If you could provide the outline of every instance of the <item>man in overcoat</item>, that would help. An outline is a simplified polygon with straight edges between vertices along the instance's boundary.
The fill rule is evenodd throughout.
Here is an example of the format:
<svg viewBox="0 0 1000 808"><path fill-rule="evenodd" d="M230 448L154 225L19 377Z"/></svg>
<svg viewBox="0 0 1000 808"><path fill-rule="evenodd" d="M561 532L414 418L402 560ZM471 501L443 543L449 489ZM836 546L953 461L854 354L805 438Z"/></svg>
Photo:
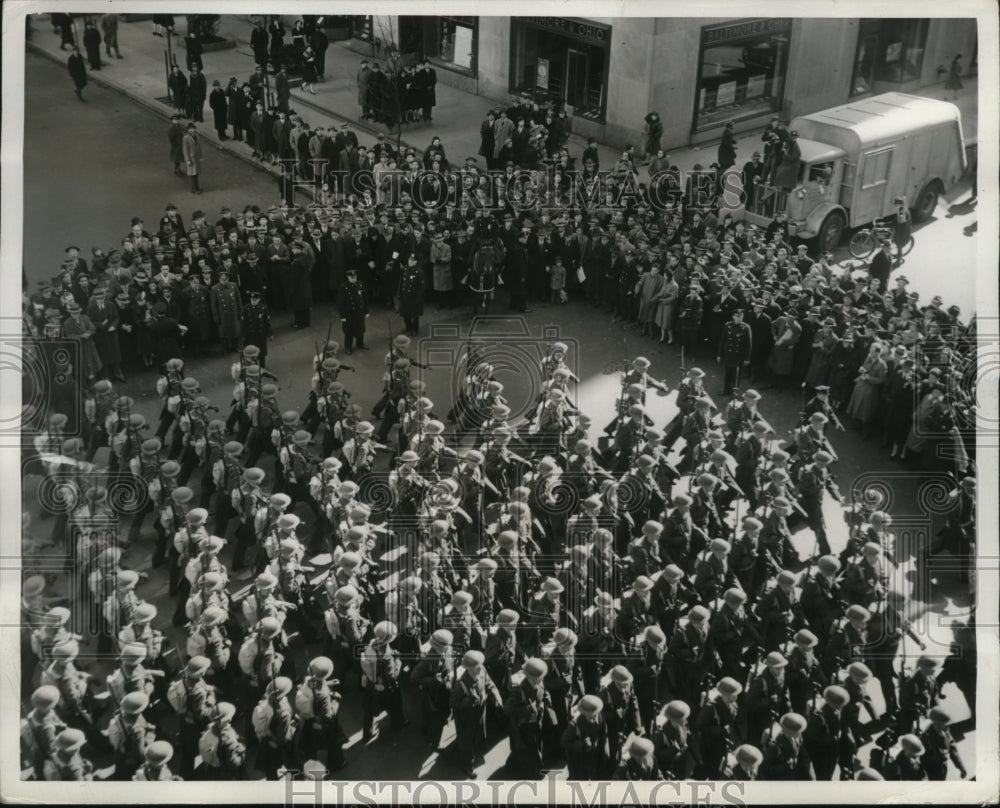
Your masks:
<svg viewBox="0 0 1000 808"><path fill-rule="evenodd" d="M203 122L203 107L208 94L207 81L197 65L193 64L190 68L190 74L188 90L188 117L197 122Z"/></svg>
<svg viewBox="0 0 1000 808"><path fill-rule="evenodd" d="M171 118L171 123L168 129L168 140L170 144L170 159L174 166L174 174L178 176L184 176L184 172L182 172L180 167L182 162L184 162L183 141L185 133L185 129L180 122L180 115L175 113Z"/></svg>
<svg viewBox="0 0 1000 808"><path fill-rule="evenodd" d="M121 352L118 337L118 316L116 306L107 300L106 288L102 286L96 289L86 308L86 313L95 328L93 340L103 366L102 371L107 378L113 377L120 381L125 381L120 365L121 361Z"/></svg>
<svg viewBox="0 0 1000 808"><path fill-rule="evenodd" d="M75 87L75 92L79 100L83 101L82 91L87 83L87 69L83 56L75 45L67 61L67 68Z"/></svg>
<svg viewBox="0 0 1000 808"><path fill-rule="evenodd" d="M191 179L193 193L198 194L202 193L199 183L199 175L202 155L200 141L197 135L195 124L189 123L182 142L182 149L186 167L186 173Z"/></svg>
<svg viewBox="0 0 1000 808"><path fill-rule="evenodd" d="M212 288L210 294L212 317L216 325L219 337L225 351L230 352L236 349L236 344L240 334L242 311L242 306L238 288L230 281L228 271L222 268L219 272L219 280Z"/></svg>
<svg viewBox="0 0 1000 808"><path fill-rule="evenodd" d="M344 343L345 353L350 355L355 345L361 350L367 350L364 340L365 326L368 315L368 302L364 287L358 279L357 269L351 267L347 273L347 282L341 287L339 296L338 305L344 336Z"/></svg>

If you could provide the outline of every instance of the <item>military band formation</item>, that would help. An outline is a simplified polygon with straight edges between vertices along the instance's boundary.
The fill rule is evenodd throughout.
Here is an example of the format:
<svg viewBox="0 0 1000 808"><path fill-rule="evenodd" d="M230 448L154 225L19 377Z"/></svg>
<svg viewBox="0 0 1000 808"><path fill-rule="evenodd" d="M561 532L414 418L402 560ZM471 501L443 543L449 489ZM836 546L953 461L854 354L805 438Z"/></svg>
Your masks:
<svg viewBox="0 0 1000 808"><path fill-rule="evenodd" d="M516 422L486 347L469 342L462 357L460 390L447 405L429 400L409 336L397 334L386 355L383 393L367 417L337 341L317 345L308 400L293 401L263 364L263 347L247 343L231 366L233 400L212 405L179 357L168 357L155 386L163 405L157 424L148 423L110 378L84 386L82 436L66 437L67 412L50 413L27 471L41 475L39 522L25 516L25 533L62 550L76 599L50 595L56 575L39 571L23 581L22 744L24 777L51 780L272 780L288 772L351 779L351 763L376 739L418 721L429 754L441 754L463 777L474 777L487 752L506 735L511 751L499 778L534 778L563 765L571 779L940 780L967 775L949 726L962 701L941 691L951 681L975 710L974 620L955 621L952 650L906 658L906 638L925 648L905 617L911 592L893 568L904 561L878 490L839 490L830 414L821 390L789 438L781 441L763 414L764 396L748 389L719 410L704 388L704 371L689 366L677 385L676 416L655 425L647 397L674 392L640 356L623 368L616 418L602 430L574 404L576 381L564 342L550 344L538 367L543 382L536 406ZM940 535L952 546L974 545L975 479L959 482ZM150 575L165 575L174 613L165 615L135 592ZM153 546L151 570L127 569L122 554L137 542ZM362 727L342 723L340 704L361 698ZM792 535L805 526L816 537L810 555L797 550ZM830 497L844 507L845 526L826 525ZM87 668L111 660L111 673L97 678ZM163 633L170 625L183 633L175 645ZM362 742L343 747L357 728Z"/></svg>

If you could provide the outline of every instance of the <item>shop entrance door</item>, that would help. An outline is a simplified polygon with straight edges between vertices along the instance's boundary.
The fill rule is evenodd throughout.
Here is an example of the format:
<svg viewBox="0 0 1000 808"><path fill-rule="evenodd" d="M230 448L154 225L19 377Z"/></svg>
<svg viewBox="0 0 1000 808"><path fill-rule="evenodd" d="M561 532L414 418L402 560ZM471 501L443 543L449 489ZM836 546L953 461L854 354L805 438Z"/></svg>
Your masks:
<svg viewBox="0 0 1000 808"><path fill-rule="evenodd" d="M589 54L584 50L569 48L567 52L567 62L564 101L576 109L586 108L588 104L588 84L590 72L589 67Z"/></svg>

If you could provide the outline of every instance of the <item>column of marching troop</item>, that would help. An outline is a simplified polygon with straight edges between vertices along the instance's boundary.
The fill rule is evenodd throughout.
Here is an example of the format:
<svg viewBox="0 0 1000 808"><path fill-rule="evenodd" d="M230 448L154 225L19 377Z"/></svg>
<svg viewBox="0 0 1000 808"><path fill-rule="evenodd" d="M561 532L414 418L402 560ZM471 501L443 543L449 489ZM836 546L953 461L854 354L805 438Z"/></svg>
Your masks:
<svg viewBox="0 0 1000 808"><path fill-rule="evenodd" d="M256 364L260 351L248 345L232 368L234 389L228 417L222 419L177 358L167 362L156 389L164 404L154 438L129 399L102 380L85 393L86 437L63 438L58 412L35 442L47 490L59 490L74 508L53 510L52 544L66 548L83 600L79 615L47 601L43 576L25 582L22 688L31 707L21 725L25 770L45 779L90 779L95 769L80 748L114 755L113 779L236 779L323 766L330 772L348 766L339 711L343 693L360 688L363 743L375 738L384 712L393 731L408 725L408 693L419 693L422 736L470 778L501 730L511 739L505 777L535 776L564 763L571 779L945 779L949 762L966 775L949 729L955 697L942 698L942 685L954 681L974 712L975 666L972 620L955 624L955 642L944 660L927 653L907 665L905 636L924 647L905 618L908 595L893 585L898 549L875 491L852 492L847 505L830 473L838 458L825 432L834 416L821 387L782 446L759 408L761 396L749 389L720 411L702 387L703 371L690 367L677 387L677 416L658 429L645 406L647 393L668 394L643 357L631 361L605 435L591 438L591 419L574 404L566 344L552 344L543 359L540 397L518 425L483 348L466 352L458 395L442 421L401 335L392 340L373 424L345 387L334 341L317 347L310 396L301 412L279 406L279 380ZM144 574L121 568L122 549L140 540L149 515L155 531L153 568L167 568L173 623L188 635L177 648L163 638L156 608L134 593ZM91 463L106 444L110 469L136 483L123 542L114 528L123 511ZM954 507L942 531L974 540L975 482L966 478L951 495ZM96 652L118 657L103 687L75 664L84 637L96 627ZM850 537L839 555L832 551L823 512L828 495L844 504ZM812 554L804 558L791 540L800 521L816 535ZM253 580L238 590L231 586L230 573L248 569ZM866 764L857 755L873 736L878 741ZM869 693L877 680L885 709L878 711ZM302 671L293 661L304 645L309 662ZM441 747L452 724L455 744ZM219 557L233 541L228 567Z"/></svg>

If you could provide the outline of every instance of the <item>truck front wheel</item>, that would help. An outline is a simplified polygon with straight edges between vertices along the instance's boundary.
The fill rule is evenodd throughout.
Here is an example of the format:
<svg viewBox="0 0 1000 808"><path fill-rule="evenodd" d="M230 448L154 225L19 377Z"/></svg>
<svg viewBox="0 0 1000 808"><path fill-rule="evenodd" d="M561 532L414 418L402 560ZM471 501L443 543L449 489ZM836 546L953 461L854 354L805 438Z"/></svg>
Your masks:
<svg viewBox="0 0 1000 808"><path fill-rule="evenodd" d="M823 222L816 237L816 242L819 252L834 252L840 244L846 225L846 219L841 211L832 211Z"/></svg>
<svg viewBox="0 0 1000 808"><path fill-rule="evenodd" d="M939 196L942 191L939 181L935 180L928 183L921 191L917 198L917 203L911 212L913 221L918 222L923 222L929 220L933 215L937 207Z"/></svg>

